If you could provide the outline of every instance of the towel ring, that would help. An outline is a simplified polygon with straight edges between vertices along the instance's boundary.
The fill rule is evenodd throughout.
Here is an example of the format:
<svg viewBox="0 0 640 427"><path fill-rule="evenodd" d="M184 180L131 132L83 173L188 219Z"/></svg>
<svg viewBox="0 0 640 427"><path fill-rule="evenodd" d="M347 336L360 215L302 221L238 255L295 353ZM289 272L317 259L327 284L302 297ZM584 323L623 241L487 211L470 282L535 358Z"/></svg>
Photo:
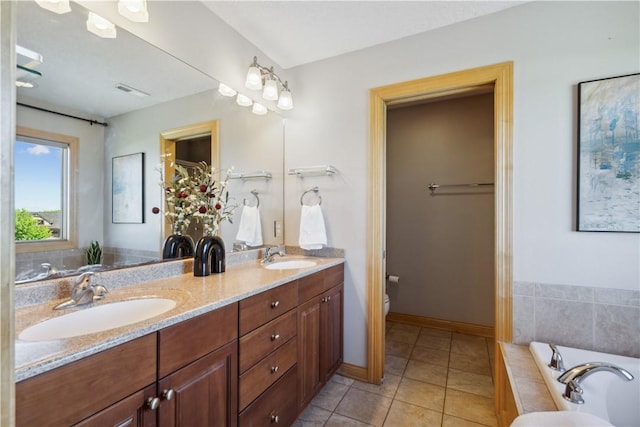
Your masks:
<svg viewBox="0 0 640 427"><path fill-rule="evenodd" d="M313 187L303 192L301 196L300 201L301 206L305 206L303 200L305 195L311 192L315 193L318 200L318 201L317 205L321 205L322 201L322 197L319 194L319 188L317 187Z"/></svg>
<svg viewBox="0 0 640 427"><path fill-rule="evenodd" d="M250 193L255 197L256 201L256 208L259 207L260 203L260 200L258 195L258 191L254 189ZM249 206L247 199L245 198L243 202L243 203L245 206Z"/></svg>

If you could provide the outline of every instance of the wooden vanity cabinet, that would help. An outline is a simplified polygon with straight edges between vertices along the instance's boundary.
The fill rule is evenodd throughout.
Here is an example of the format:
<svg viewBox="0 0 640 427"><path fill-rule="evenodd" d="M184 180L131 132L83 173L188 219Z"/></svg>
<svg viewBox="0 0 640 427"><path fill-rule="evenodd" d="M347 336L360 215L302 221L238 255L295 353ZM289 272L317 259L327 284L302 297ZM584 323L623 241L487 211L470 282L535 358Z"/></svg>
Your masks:
<svg viewBox="0 0 640 427"><path fill-rule="evenodd" d="M152 410L147 403L151 399L155 398L156 394L156 386L154 384L116 403L75 425L77 427L155 427L157 424L157 418L156 411Z"/></svg>
<svg viewBox="0 0 640 427"><path fill-rule="evenodd" d="M76 424L114 405L112 414L103 414L100 419L104 421L97 424L88 420L86 425L128 425L119 423L120 417L123 423L130 418L136 420L133 426L138 425L153 426L155 422L155 412L146 410L145 399L150 387L155 392L157 346L156 333L139 338L23 381L16 384L16 425L28 427L37 426L67 426Z"/></svg>
<svg viewBox="0 0 640 427"><path fill-rule="evenodd" d="M298 410L302 411L335 372L342 362L343 348L343 286L344 268L341 264L299 280L298 335Z"/></svg>

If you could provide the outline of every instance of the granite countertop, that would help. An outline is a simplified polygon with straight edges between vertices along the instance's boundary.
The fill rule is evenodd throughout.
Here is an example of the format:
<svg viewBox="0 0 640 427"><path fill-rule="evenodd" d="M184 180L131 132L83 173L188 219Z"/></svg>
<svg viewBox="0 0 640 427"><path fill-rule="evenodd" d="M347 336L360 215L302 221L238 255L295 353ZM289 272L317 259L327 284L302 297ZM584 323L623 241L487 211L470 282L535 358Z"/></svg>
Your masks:
<svg viewBox="0 0 640 427"><path fill-rule="evenodd" d="M153 318L122 327L92 334L58 340L31 342L16 339L23 329L46 319L82 309L53 310L53 307L65 299L58 299L35 305L17 308L15 312L16 334L15 348L16 382L20 381L156 331L286 283L344 262L344 258L334 258L312 257L317 264L309 268L285 270L270 270L263 267L259 261L250 261L233 265L227 265L225 273L212 275L205 277L196 277L189 273L112 289L105 299L91 305L99 305L131 298L152 297L170 298L177 302L176 307ZM302 258L288 256L276 261ZM110 287L108 281L103 280L97 283Z"/></svg>

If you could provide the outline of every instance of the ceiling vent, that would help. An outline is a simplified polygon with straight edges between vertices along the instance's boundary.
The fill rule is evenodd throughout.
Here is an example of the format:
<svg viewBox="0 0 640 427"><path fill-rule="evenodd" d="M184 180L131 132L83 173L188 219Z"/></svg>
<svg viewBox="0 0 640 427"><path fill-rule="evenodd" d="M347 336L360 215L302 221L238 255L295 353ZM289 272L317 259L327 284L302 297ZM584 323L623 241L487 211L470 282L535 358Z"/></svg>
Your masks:
<svg viewBox="0 0 640 427"><path fill-rule="evenodd" d="M134 88L125 84L119 83L120 84L116 85L116 89L117 89L130 94L134 96L141 97L145 97L150 96L150 94Z"/></svg>

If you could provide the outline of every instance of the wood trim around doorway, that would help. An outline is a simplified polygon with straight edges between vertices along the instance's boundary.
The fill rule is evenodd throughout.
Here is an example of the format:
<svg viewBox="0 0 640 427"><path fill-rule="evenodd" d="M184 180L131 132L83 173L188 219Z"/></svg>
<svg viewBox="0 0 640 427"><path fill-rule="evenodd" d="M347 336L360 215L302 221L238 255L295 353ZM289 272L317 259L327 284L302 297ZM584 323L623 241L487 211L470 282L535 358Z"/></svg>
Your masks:
<svg viewBox="0 0 640 427"><path fill-rule="evenodd" d="M487 91L487 87L492 87L494 95L495 201L495 335L496 341L510 342L512 338L512 153L513 103L513 62L506 62L377 88L370 89L370 128L367 238L368 328L368 351L367 380L377 384L382 381L384 369L385 332L384 303L384 263L386 243L386 116L387 106L468 93L472 94ZM500 388L505 379L496 373L496 392ZM500 397L496 394L496 405Z"/></svg>

